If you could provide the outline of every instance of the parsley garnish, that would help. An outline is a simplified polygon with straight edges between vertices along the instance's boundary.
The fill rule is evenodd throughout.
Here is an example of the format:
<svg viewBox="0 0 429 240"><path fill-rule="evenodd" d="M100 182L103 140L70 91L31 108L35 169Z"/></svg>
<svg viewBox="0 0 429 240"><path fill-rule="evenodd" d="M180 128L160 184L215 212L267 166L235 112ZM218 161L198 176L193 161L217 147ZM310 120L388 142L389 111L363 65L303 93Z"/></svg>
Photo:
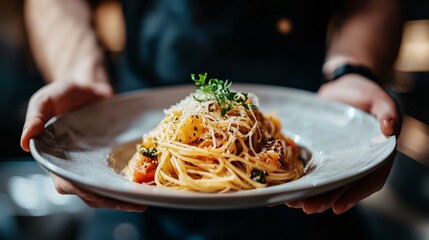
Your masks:
<svg viewBox="0 0 429 240"><path fill-rule="evenodd" d="M265 184L266 182L266 176L268 176L268 173L266 171L255 168L251 170L251 176L250 176L254 181Z"/></svg>
<svg viewBox="0 0 429 240"><path fill-rule="evenodd" d="M211 100L215 100L221 108L221 116L225 116L226 113L236 106L242 106L249 111L250 108L257 109L257 106L250 104L245 103L248 99L248 93L242 92L235 92L230 90L231 82L227 80L225 81L214 78L208 80L208 83L206 82L207 78L207 73L204 74L198 74L198 80L195 76L195 74L191 74L191 78L195 83L197 91L203 93L203 98L198 98L195 96L193 96L196 101L202 102Z"/></svg>
<svg viewBox="0 0 429 240"><path fill-rule="evenodd" d="M140 154L147 157L152 158L156 158L157 156L157 149L155 148L146 148L142 146L141 148L140 146Z"/></svg>

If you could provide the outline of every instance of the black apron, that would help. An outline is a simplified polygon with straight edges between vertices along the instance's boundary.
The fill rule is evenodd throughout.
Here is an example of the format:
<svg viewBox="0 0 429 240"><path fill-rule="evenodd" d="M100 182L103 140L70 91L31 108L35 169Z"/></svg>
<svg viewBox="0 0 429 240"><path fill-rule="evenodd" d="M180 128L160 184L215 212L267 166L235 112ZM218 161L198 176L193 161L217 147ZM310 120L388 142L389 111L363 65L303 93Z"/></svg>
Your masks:
<svg viewBox="0 0 429 240"><path fill-rule="evenodd" d="M132 1L122 1L126 20L127 41L122 68L117 84L125 89L133 87L152 87L187 83L191 84L190 74L208 72L209 76L239 82L273 84L315 91L319 87L322 79L321 68L324 59L326 44L326 31L332 8L327 1L310 0L292 1L268 1L180 0ZM269 239L278 238L285 239L301 237L305 239L325 238L342 235L354 239L366 239L365 234L355 215L351 213L338 217L331 213L308 216L300 210L290 209L283 205L278 207L223 211L192 211L150 207L148 211L142 214L142 234L149 239ZM120 83L128 81L128 85Z"/></svg>
<svg viewBox="0 0 429 240"><path fill-rule="evenodd" d="M289 1L267 1L183 0L162 0L148 1L123 1L123 5L126 23L127 41L123 61L124 70L120 70L120 81L126 81L132 78L143 87L149 87L174 84L191 83L190 74L208 72L210 76L237 82L258 83L281 85L315 91L320 84L322 76L321 71L326 49L326 31L332 7L330 2L313 0Z"/></svg>

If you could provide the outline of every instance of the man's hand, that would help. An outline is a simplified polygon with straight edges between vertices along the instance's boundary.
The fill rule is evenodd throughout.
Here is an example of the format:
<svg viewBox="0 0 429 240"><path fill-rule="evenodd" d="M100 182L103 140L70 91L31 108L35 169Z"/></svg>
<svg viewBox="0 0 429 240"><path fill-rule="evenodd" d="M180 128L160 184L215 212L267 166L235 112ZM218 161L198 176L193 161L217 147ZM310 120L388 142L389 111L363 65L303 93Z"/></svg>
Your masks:
<svg viewBox="0 0 429 240"><path fill-rule="evenodd" d="M42 88L32 96L29 103L21 140L21 146L25 151L29 151L29 143L30 139L40 134L45 130L44 126L47 121L54 116L77 108L86 104L112 96L113 92L111 86L106 83L94 83L93 85L83 86L75 83L58 81L49 84ZM103 197L83 189L64 179L51 173L53 179L57 190L60 194L74 194L78 196L91 208L107 208L128 211L134 211L141 212L145 210L146 206L137 205Z"/></svg>
<svg viewBox="0 0 429 240"><path fill-rule="evenodd" d="M377 84L357 74L348 74L337 80L326 83L318 90L318 95L322 98L338 101L353 106L370 113L376 117L379 122L382 133L387 136L399 135L402 122L402 120L396 103L391 96L387 93Z"/></svg>
<svg viewBox="0 0 429 240"><path fill-rule="evenodd" d="M369 80L359 75L349 74L335 81L324 84L319 90L318 95L323 98L333 100L354 106L370 113L378 119L382 133L387 136L395 135L399 135L402 122L396 103L381 87ZM392 166L395 153L393 153L388 159L385 164L367 176L342 188L309 198L297 201L286 202L289 207L302 208L304 212L309 214L322 212L331 208L337 214L342 214L354 206L360 201L381 189L384 185Z"/></svg>
<svg viewBox="0 0 429 240"><path fill-rule="evenodd" d="M21 138L21 146L25 151L29 151L29 143L30 139L40 134L45 130L44 126L47 121L56 115L69 111L86 104L105 98L112 96L113 92L110 86L106 83L95 83L92 85L85 86L70 82L64 82L58 81L49 84L43 87L32 96L27 107L27 112Z"/></svg>
<svg viewBox="0 0 429 240"><path fill-rule="evenodd" d="M83 189L60 177L52 173L51 173L57 192L61 194L73 194L79 196L89 207L94 208L105 208L125 211L136 212L144 212L147 208L146 206L124 202L117 200L101 196L93 193L89 191Z"/></svg>

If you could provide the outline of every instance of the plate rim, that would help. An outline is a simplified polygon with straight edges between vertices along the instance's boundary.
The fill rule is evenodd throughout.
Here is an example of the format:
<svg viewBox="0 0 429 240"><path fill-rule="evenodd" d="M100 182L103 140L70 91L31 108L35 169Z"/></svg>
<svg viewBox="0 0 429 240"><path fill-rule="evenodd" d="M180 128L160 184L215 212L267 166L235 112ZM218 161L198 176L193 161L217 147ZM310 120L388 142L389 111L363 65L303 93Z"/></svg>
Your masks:
<svg viewBox="0 0 429 240"><path fill-rule="evenodd" d="M305 187L306 186L290 189L282 189L281 185L272 186L267 188L247 190L224 193L213 193L187 192L168 189L168 191L163 190L155 193L152 191L144 192L140 191L130 192L128 188L115 189L106 185L100 185L100 181L92 179L86 176L80 176L76 173L67 170L54 164L42 156L36 146L37 137L30 140L30 151L34 158L41 166L54 173L86 189L98 189L102 191L113 192L119 194L123 194L130 195L142 198L149 196L160 198L169 197L167 198L184 199L201 200L209 198L215 199L219 199L229 198L233 199L238 198L250 198L263 195L272 196L300 191L308 190L312 188L311 186ZM190 84L169 86L153 88L149 88L131 91L118 94L111 98L94 103L60 115L55 116L46 123L45 127L55 123L59 119L75 113L89 107L95 107L100 104L106 104L113 102L121 101L149 94L155 94L160 91L171 90L179 88L182 90L192 89ZM317 188L334 184L338 185L343 182L350 178L357 177L361 177L373 171L386 162L390 154L394 151L396 144L396 136L391 136L386 138L390 148L385 154L376 158L355 174L351 175L346 174L339 174L334 177L329 179L323 183L317 184ZM276 91L284 91L293 92L299 94L304 94L311 97L317 96L313 92L281 86L261 84L234 84L233 87L238 86L242 88L257 88L262 87L266 89L276 89ZM341 103L318 98L328 104L339 105L343 107L351 107L369 116L371 115L357 108ZM159 188L154 185L153 188ZM137 183L128 182L132 184ZM348 177L343 176L348 175Z"/></svg>

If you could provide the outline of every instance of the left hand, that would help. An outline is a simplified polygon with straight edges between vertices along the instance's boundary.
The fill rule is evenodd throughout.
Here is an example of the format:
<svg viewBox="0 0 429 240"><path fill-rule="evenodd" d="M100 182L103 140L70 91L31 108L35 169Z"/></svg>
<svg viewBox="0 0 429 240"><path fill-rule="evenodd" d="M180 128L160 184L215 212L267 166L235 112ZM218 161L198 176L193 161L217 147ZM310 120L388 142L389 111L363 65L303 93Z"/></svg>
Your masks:
<svg viewBox="0 0 429 240"><path fill-rule="evenodd" d="M86 205L92 208L104 208L124 211L133 212L143 212L148 208L143 205L125 202L118 200L102 196L94 193L90 191L86 190L71 182L54 174L55 173L50 173L54 183L56 189L59 194L70 194L78 196Z"/></svg>
<svg viewBox="0 0 429 240"><path fill-rule="evenodd" d="M376 117L379 122L382 133L387 136L395 135L399 136L402 120L396 102L377 84L359 75L353 74L348 74L334 81L325 84L318 90L318 95L322 98L333 100L354 106L370 113ZM322 212L332 208L335 214L342 214L354 206L360 201L378 191L383 187L392 167L394 156L393 152L384 165L380 167L370 174L348 185L335 190L302 200L286 202L289 207L298 208L302 208L305 213L309 214Z"/></svg>

